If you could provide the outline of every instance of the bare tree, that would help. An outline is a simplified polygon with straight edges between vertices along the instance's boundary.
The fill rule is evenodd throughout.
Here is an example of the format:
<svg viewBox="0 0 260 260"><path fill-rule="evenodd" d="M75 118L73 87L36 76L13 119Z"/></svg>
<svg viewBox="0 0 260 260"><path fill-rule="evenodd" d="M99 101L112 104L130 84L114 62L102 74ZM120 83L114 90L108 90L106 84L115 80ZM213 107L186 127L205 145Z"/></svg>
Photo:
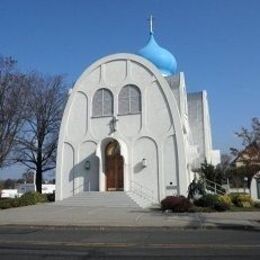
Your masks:
<svg viewBox="0 0 260 260"><path fill-rule="evenodd" d="M232 148L230 149L235 158L232 163L232 166L229 171L230 178L237 178L242 184L246 177L248 187L250 187L250 184L253 177L260 169L260 118L253 118L252 120L251 129L242 128L236 135L241 139L242 143L242 149Z"/></svg>
<svg viewBox="0 0 260 260"><path fill-rule="evenodd" d="M0 168L7 165L10 161L8 160L13 147L14 147L16 137L21 129L23 123L26 116L26 110L25 108L27 100L27 78L22 74L16 71L15 67L16 61L9 57L0 57Z"/></svg>
<svg viewBox="0 0 260 260"><path fill-rule="evenodd" d="M65 92L65 86L62 76L57 76L49 77L43 76L37 73L29 74L29 95L27 107L30 113L23 128L22 134L18 140L18 145L16 149L16 161L21 163L27 167L27 168L36 172L36 187L38 192L41 192L42 178L43 173L54 169L56 164L56 152L59 129L66 97Z"/></svg>
<svg viewBox="0 0 260 260"><path fill-rule="evenodd" d="M225 171L230 165L230 164L232 160L232 156L228 154L221 154L221 161L219 165L219 167Z"/></svg>
<svg viewBox="0 0 260 260"><path fill-rule="evenodd" d="M23 173L22 178L25 182L26 183L34 183L34 175L35 173L31 170L30 169L28 170L27 171Z"/></svg>
<svg viewBox="0 0 260 260"><path fill-rule="evenodd" d="M253 117L251 127L252 125L252 129L248 130L250 129L243 128L238 132L235 134L241 139L242 143L242 149L232 148L231 149L231 153L236 157L235 162L240 164L241 165L245 166L246 165L250 166L253 165L260 165L260 118L254 118Z"/></svg>

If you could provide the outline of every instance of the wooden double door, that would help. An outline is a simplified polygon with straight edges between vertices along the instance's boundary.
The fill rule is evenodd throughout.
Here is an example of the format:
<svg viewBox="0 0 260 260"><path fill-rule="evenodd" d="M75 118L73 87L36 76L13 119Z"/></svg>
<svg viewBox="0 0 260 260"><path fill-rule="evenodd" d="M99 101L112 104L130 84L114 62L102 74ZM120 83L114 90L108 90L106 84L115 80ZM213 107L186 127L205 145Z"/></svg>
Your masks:
<svg viewBox="0 0 260 260"><path fill-rule="evenodd" d="M124 163L123 157L120 154L120 147L117 141L111 141L107 146L105 152L105 164L106 184L106 190L109 191L123 191L124 189L123 167Z"/></svg>

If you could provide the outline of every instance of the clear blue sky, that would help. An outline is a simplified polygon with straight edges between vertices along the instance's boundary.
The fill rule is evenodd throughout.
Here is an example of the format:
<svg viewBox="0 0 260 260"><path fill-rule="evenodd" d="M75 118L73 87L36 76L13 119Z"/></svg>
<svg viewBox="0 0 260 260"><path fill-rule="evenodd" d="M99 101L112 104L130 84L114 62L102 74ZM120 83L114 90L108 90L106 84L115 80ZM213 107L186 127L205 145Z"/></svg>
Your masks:
<svg viewBox="0 0 260 260"><path fill-rule="evenodd" d="M207 90L209 97L214 147L226 152L230 147L240 145L233 134L243 126L249 127L252 116L259 116L260 86L260 0L124 0L0 0L0 54L7 56L12 56L18 60L19 67L25 71L36 70L48 74L66 74L69 82L75 81L87 66L96 60L106 55L119 52L135 52L146 44L148 37L148 24L147 19L150 14L155 15L154 29L156 38L158 43L172 52L177 59L179 71L185 71L188 91Z"/></svg>

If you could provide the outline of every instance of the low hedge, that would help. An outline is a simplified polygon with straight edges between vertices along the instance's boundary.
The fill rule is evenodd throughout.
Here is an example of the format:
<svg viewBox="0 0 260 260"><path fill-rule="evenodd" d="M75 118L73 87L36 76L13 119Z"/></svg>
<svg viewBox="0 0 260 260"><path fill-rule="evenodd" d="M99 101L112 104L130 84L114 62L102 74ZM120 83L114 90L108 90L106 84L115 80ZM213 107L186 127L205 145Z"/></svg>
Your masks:
<svg viewBox="0 0 260 260"><path fill-rule="evenodd" d="M23 194L20 198L8 199L4 199L0 200L0 209L5 209L10 208L23 206L34 205L38 203L46 202L47 201L47 197L45 194L41 194L37 192L30 192Z"/></svg>

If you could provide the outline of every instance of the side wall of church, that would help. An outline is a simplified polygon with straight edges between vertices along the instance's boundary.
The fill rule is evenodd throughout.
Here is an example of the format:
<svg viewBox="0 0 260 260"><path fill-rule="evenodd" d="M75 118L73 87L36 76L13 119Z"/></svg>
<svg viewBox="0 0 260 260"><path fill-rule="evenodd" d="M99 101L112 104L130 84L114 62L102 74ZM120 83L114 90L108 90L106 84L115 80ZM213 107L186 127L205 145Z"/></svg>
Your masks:
<svg viewBox="0 0 260 260"><path fill-rule="evenodd" d="M63 117L58 146L56 181L57 200L72 196L82 191L105 191L104 140L114 139L119 142L122 156L124 157L124 190L128 191L141 186L147 190L152 191L156 202L167 195L178 194L186 195L187 189L187 171L186 154L180 116L175 98L167 82L150 62L138 56L129 54L116 54L101 59L88 68L79 79L75 85L67 103ZM141 95L141 109L135 113L129 114L121 114L119 110L119 98L122 87L134 84L139 90ZM112 112L99 116L93 115L94 97L96 92L101 89L107 89L112 95ZM104 105L111 104L105 99ZM142 162L144 158L146 162L145 168Z"/></svg>
<svg viewBox="0 0 260 260"><path fill-rule="evenodd" d="M192 135L193 144L197 146L199 154L197 165L199 167L201 163L203 163L205 159L210 163L217 165L220 161L220 154L219 150L213 150L212 143L212 138L210 118L208 102L207 93L204 89L204 91L193 93L189 93L188 96L189 123Z"/></svg>

